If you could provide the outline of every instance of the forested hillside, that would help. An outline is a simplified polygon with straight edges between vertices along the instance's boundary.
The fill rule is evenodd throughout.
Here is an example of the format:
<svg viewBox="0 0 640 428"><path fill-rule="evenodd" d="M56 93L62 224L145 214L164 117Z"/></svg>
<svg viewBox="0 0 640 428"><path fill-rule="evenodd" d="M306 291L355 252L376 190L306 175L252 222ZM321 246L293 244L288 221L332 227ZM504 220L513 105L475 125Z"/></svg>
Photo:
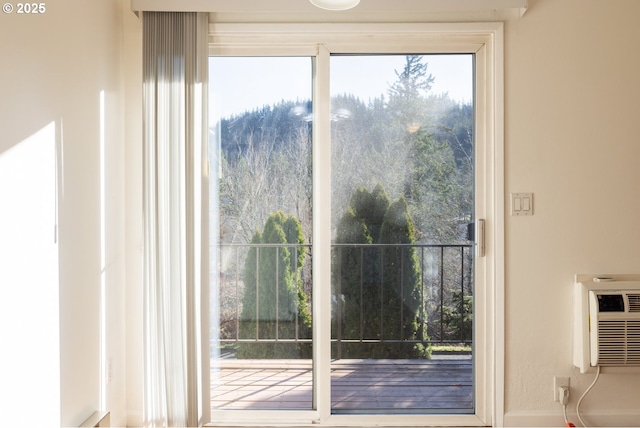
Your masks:
<svg viewBox="0 0 640 428"><path fill-rule="evenodd" d="M348 94L341 94L332 98L332 214L334 226L347 209L352 194L359 187L372 188L381 183L392 199L404 196L415 222L417 241L424 243L460 243L462 226L472 220L473 167L473 107L469 104L461 104L442 94L434 95L429 92L434 79L428 72L428 65L418 56L407 56L405 69L396 71L397 81L390 85L387 94L375 99L365 101ZM298 217L308 241L311 230L311 152L312 108L310 100L284 100L274 105L269 105L222 120L214 130L219 139L222 170L220 186L221 240L227 243L248 243L270 214L279 210Z"/></svg>

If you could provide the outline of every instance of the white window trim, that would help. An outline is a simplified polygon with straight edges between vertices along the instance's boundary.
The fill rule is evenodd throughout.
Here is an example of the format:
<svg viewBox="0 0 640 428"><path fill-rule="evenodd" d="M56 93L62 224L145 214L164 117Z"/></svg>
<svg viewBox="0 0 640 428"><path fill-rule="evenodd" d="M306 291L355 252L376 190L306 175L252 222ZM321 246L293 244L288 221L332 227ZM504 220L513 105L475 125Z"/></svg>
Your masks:
<svg viewBox="0 0 640 428"><path fill-rule="evenodd" d="M372 24L250 24L210 23L209 54L214 55L298 55L315 57L316 67L328 72L330 53L372 53L375 46L375 52L475 53L478 88L476 95L476 156L483 156L476 174L476 193L483 196L476 199L476 218L486 220L486 255L476 266L477 283L486 285L476 288L475 294L480 310L476 312L475 362L474 385L476 392L475 415L332 415L330 405L307 411L214 411L211 416L215 421L212 425L281 423L285 424L339 426L423 426L428 425L451 426L502 426L504 410L504 177L503 23ZM330 262L330 216L314 215L314 291L320 298L314 300L314 311L327 313L330 304L329 287L315 287L317 283L327 282ZM330 203L330 189L319 185L321 178L315 171L322 171L325 177L330 168L330 149L328 144L320 145L316 141L327 141L329 134L329 104L315 101L314 110L317 119L314 128L314 207ZM314 358L327 363L314 364L314 375L318 383L318 403L330 403L330 346L314 346ZM330 330L314 324L314 339L319 343L329 343ZM326 79L314 78L314 91L322 92L328 89L328 73L318 73ZM204 408L211 406L205 397Z"/></svg>

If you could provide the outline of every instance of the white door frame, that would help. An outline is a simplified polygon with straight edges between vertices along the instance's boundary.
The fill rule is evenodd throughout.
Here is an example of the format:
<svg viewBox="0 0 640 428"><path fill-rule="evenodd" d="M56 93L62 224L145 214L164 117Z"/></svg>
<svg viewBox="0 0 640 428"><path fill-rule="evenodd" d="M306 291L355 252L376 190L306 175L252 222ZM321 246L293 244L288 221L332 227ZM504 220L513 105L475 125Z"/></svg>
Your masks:
<svg viewBox="0 0 640 428"><path fill-rule="evenodd" d="M475 219L485 219L485 255L475 261L474 320L474 366L475 414L471 415L342 415L330 414L330 323L319 323L319 316L313 319L314 348L314 410L298 411L212 411L212 425L244 424L248 425L283 424L341 426L422 426L429 425L452 426L502 426L504 409L504 127L503 84L503 23L488 23L384 24L210 24L210 55L261 56L311 56L315 60L314 94L329 94L329 58L332 53L472 53L475 57L476 88L475 101L476 198ZM313 128L313 207L330 206L331 190L327 184L331 163L329 107L328 96L314 98L315 124ZM331 282L331 220L328 212L314 212L313 221L313 276L314 313L330 313L330 287L320 286ZM207 396L202 406L210 406Z"/></svg>

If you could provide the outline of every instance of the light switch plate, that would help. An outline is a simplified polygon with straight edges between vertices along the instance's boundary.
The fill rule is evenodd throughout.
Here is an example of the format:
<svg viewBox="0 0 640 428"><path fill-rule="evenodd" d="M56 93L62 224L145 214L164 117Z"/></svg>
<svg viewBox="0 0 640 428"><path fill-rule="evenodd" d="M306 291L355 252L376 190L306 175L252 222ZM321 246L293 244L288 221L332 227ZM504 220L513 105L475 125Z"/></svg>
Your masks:
<svg viewBox="0 0 640 428"><path fill-rule="evenodd" d="M511 193L511 216L528 216L533 215L533 193Z"/></svg>

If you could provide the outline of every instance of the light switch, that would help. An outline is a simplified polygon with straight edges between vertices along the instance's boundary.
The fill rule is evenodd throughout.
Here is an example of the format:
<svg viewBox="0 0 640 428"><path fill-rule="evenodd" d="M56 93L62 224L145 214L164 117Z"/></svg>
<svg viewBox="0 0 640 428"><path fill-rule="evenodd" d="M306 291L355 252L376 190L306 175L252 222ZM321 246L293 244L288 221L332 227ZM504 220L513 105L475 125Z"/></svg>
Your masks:
<svg viewBox="0 0 640 428"><path fill-rule="evenodd" d="M533 193L511 193L511 216L522 216L533 215Z"/></svg>

